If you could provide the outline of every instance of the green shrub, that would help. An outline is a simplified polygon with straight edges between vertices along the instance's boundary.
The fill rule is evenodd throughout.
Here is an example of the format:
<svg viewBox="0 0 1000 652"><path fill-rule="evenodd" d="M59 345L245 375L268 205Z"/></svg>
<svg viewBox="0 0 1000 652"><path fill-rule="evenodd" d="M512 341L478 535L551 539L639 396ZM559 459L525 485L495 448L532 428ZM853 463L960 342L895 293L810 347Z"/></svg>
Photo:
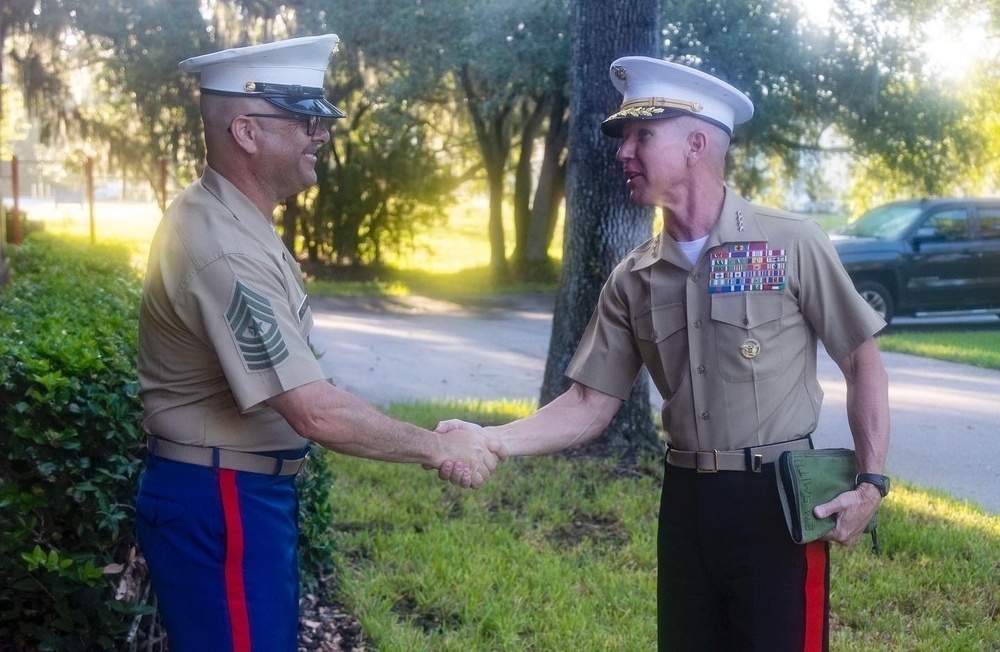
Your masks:
<svg viewBox="0 0 1000 652"><path fill-rule="evenodd" d="M143 562L134 538L134 502L145 449L135 364L141 281L129 264L131 252L125 248L63 240L37 233L12 253L13 282L0 291L0 527L0 650L137 650L144 636L154 643L162 638L156 621L138 630L142 616L154 613ZM332 481L323 456L317 455L300 477L302 573L308 587L330 572L331 541L329 493Z"/></svg>
<svg viewBox="0 0 1000 652"><path fill-rule="evenodd" d="M0 418L4 453L0 459L0 574L6 580L0 595L0 648L70 650L114 649L140 608L134 602L140 580L134 552L132 509L141 456L140 406L134 369L137 309L142 286L129 265L129 253L121 248L67 244L39 234L12 252L13 281L0 295Z"/></svg>

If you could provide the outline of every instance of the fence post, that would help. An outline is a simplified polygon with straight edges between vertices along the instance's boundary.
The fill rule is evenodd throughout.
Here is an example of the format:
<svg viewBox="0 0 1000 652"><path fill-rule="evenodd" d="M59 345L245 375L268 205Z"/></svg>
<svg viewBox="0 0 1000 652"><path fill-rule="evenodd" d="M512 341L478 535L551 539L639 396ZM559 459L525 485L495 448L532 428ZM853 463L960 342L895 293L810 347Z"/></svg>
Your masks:
<svg viewBox="0 0 1000 652"><path fill-rule="evenodd" d="M93 169L93 159L87 156L85 169L86 179L86 185L87 201L89 209L90 243L95 245L96 239L95 208Z"/></svg>
<svg viewBox="0 0 1000 652"><path fill-rule="evenodd" d="M12 242L16 245L20 245L23 237L20 217L19 198L20 193L19 188L18 156L14 155L11 160L11 176L13 200L12 225Z"/></svg>

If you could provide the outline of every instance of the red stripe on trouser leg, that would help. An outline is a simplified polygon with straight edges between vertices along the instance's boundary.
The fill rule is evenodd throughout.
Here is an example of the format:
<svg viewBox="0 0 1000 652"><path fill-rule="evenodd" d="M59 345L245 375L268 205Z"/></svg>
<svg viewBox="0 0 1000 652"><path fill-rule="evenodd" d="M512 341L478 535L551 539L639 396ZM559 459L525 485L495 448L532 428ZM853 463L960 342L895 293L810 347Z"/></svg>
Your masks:
<svg viewBox="0 0 1000 652"><path fill-rule="evenodd" d="M226 547L224 567L227 605L229 612L233 646L233 652L251 652L251 643L248 611L245 593L243 571L243 555L244 549L243 526L240 513L238 490L236 484L236 471L219 469L219 482L226 532Z"/></svg>
<svg viewBox="0 0 1000 652"><path fill-rule="evenodd" d="M825 648L825 643L827 612L827 575L828 571L827 544L822 541L816 541L805 545L806 565L805 592L805 603L804 652L822 652Z"/></svg>

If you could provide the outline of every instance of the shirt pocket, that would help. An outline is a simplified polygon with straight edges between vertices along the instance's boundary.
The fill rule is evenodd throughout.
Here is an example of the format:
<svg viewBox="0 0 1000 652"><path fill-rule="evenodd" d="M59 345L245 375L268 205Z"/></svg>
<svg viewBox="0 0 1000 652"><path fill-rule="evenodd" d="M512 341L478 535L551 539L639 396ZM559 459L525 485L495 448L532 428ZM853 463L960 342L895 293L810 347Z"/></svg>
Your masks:
<svg viewBox="0 0 1000 652"><path fill-rule="evenodd" d="M783 293L750 291L712 295L711 316L714 329L718 369L722 378L730 382L743 382L766 379L778 375L783 369L783 353L780 338L782 321Z"/></svg>
<svg viewBox="0 0 1000 652"><path fill-rule="evenodd" d="M687 367L688 345L686 334L686 311L682 303L677 303L653 308L636 316L634 320L634 330L641 357L659 391L668 398L675 393L683 378L684 371Z"/></svg>

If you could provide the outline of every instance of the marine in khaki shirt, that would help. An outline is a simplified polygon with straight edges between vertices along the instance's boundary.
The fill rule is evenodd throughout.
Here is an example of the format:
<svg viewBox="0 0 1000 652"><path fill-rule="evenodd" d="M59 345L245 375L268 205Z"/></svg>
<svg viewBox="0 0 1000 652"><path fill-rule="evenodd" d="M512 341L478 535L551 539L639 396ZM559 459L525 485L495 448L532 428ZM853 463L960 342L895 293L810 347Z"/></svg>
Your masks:
<svg viewBox="0 0 1000 652"><path fill-rule="evenodd" d="M682 450L732 450L781 442L806 436L817 427L823 393L816 376L817 335L835 361L844 358L885 324L858 294L840 263L827 235L814 222L779 211L754 206L727 188L721 216L694 265L671 237L663 232L635 250L618 265L606 284L596 311L566 372L573 380L626 401L641 366L645 365L664 400L662 413L667 445Z"/></svg>
<svg viewBox="0 0 1000 652"><path fill-rule="evenodd" d="M313 319L302 284L300 268L260 210L226 179L208 166L202 178L176 198L163 219L152 248L140 317L138 370L144 406L146 431L171 441L189 445L255 452L299 449L308 443L276 412L266 406L265 399L324 377L308 341Z"/></svg>
<svg viewBox="0 0 1000 652"><path fill-rule="evenodd" d="M850 545L858 539L889 488L883 470L889 439L887 379L874 337L884 324L854 290L827 237L814 222L749 204L725 185L725 162L733 127L751 118L753 103L737 89L697 69L645 57L624 57L611 64L610 78L623 95L622 106L600 126L607 135L622 139L617 154L632 204L663 209L664 231L628 255L610 274L591 320L566 373L574 382L566 392L526 418L482 430L502 438L511 456L552 453L600 435L629 393L643 364L664 398L662 411L667 443L658 520L656 585L659 650L695 652L827 650L829 641L829 541ZM813 510L818 518L834 517L836 525L823 539L799 546L786 529L776 484L775 462L783 451L810 448L823 397L816 375L817 342L821 340L846 377L848 416L859 470L854 486ZM437 430L478 427L458 420L447 420ZM445 478L462 467L445 463L438 471Z"/></svg>
<svg viewBox="0 0 1000 652"><path fill-rule="evenodd" d="M454 481L465 487L478 487L506 455L501 442L475 433L436 433L386 416L365 401L325 381L308 341L313 322L299 268L271 226L277 204L316 183L317 152L330 141L329 121L345 115L323 97L323 79L339 37L327 34L221 51L187 59L179 65L183 71L199 74L207 164L204 174L171 203L152 243L140 311L138 372L149 450L136 501L136 535L146 562L171 651L186 652L209 650L296 650L298 630L298 492L295 476L303 467L310 442L345 455L437 468L449 460L460 460L466 470Z"/></svg>

